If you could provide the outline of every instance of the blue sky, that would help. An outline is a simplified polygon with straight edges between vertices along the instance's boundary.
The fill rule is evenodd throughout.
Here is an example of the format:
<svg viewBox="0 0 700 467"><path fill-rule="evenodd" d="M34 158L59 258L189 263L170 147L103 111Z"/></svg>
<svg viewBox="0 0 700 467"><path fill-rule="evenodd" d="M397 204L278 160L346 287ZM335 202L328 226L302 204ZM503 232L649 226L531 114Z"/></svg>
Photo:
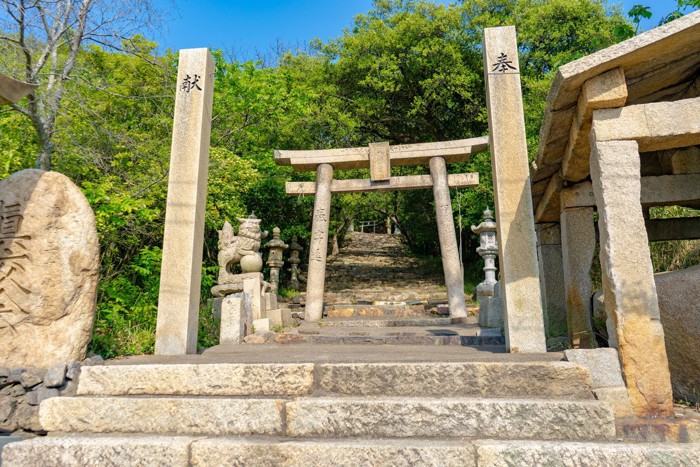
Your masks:
<svg viewBox="0 0 700 467"><path fill-rule="evenodd" d="M161 37L156 38L162 47L174 49L201 47L219 48L228 51L235 51L238 59L250 59L270 52L278 40L294 49L315 38L326 40L340 35L343 29L351 25L354 15L370 11L372 0L154 0L166 13ZM625 12L638 3L650 6L654 17L642 23L642 28L647 30L658 24L660 18L675 9L676 0L623 0L622 4ZM621 3L617 0L608 3Z"/></svg>

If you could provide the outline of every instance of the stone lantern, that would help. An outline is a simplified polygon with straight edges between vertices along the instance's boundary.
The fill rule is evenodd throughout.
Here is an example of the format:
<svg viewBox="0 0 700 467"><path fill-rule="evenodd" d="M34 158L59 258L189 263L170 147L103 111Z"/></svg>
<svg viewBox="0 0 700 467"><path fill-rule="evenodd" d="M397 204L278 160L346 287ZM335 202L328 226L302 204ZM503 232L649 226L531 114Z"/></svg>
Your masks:
<svg viewBox="0 0 700 467"><path fill-rule="evenodd" d="M270 277L271 291L274 295L278 293L280 271L284 264L283 257L283 251L290 247L280 239L280 229L276 226L273 230L273 238L265 244L265 248L269 249L267 264L270 268Z"/></svg>
<svg viewBox="0 0 700 467"><path fill-rule="evenodd" d="M300 252L303 251L303 247L298 243L298 238L295 234L292 238L291 246L290 244L289 248L291 252L290 257L288 261L291 265L291 274L290 285L293 290L298 291L300 290L300 286L298 266L301 261L300 256Z"/></svg>
<svg viewBox="0 0 700 467"><path fill-rule="evenodd" d="M500 327L503 323L502 303L500 297L500 285L496 278L496 270L495 261L498 254L498 246L496 232L496 224L493 218L492 210L488 209L484 211L483 222L476 226L471 227L472 232L480 235L480 245L476 250L479 255L484 259L485 264L484 268L485 276L485 280L478 285L476 291L478 300L480 305L479 314L479 325L486 327Z"/></svg>

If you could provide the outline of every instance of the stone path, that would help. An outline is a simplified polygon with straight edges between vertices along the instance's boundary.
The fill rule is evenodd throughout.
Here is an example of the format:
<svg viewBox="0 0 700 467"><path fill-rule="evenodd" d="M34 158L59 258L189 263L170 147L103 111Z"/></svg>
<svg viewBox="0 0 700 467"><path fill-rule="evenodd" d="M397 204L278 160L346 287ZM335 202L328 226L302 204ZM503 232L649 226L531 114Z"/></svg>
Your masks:
<svg viewBox="0 0 700 467"><path fill-rule="evenodd" d="M398 235L351 232L336 258L329 258L326 276L326 293L323 300L327 303L338 304L370 304L374 302L407 302L430 301L446 303L447 297L442 272L433 270L414 257Z"/></svg>

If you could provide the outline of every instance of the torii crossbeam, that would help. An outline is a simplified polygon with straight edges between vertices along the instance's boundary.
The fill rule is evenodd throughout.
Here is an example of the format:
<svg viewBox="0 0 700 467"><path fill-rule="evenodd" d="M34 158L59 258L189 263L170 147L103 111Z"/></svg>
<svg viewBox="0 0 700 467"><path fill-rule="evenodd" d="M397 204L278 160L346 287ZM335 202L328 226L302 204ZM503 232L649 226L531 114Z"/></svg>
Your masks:
<svg viewBox="0 0 700 467"><path fill-rule="evenodd" d="M331 194L343 193L433 188L442 260L451 318L466 318L466 307L463 288L463 279L459 258L449 188L477 186L479 181L477 173L447 175L446 163L467 161L471 155L485 151L488 147L488 136L469 139L443 142L391 146L387 143L371 143L368 148L356 148L300 151L275 150L275 162L279 165L291 166L298 171L317 171L317 182L287 182L286 192L291 195L315 195L307 284L306 307L306 320L318 321L322 318ZM391 165L429 165L431 175L391 177ZM370 168L370 179L333 180L333 170Z"/></svg>

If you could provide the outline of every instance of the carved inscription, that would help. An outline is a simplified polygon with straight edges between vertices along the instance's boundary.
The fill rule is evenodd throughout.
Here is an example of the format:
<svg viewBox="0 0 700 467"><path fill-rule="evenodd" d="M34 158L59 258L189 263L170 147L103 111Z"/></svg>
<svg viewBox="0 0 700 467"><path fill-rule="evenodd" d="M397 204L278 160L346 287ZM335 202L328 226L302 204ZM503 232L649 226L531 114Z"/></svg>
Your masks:
<svg viewBox="0 0 700 467"><path fill-rule="evenodd" d="M11 315L28 315L26 302L32 292L24 286L26 270L31 261L29 250L29 244L32 236L19 234L23 218L21 205L17 203L12 204L0 199L0 328L16 323L16 319L10 319Z"/></svg>
<svg viewBox="0 0 700 467"><path fill-rule="evenodd" d="M188 93L193 90L197 90L202 91L202 89L199 85L200 76L195 73L193 79L188 73L180 86L182 90Z"/></svg>
<svg viewBox="0 0 700 467"><path fill-rule="evenodd" d="M493 65L492 72L497 72L504 73L509 70L518 70L513 64L512 60L509 60L507 55L502 52L498 57L496 62Z"/></svg>
<svg viewBox="0 0 700 467"><path fill-rule="evenodd" d="M325 259L322 252L322 244L327 240L327 230L321 226L327 226L327 214L325 208L319 207L314 214L314 222L318 221L319 228L315 229L312 236L311 243L312 246L310 254L310 259L313 261L324 261Z"/></svg>

